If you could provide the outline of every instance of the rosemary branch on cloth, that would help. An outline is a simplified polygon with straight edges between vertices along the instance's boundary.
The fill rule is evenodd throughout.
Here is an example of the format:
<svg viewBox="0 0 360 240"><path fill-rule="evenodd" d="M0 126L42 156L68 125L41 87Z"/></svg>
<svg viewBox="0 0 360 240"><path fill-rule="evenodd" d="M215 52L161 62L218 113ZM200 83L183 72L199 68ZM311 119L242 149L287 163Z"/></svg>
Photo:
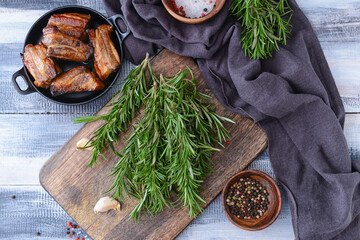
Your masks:
<svg viewBox="0 0 360 240"><path fill-rule="evenodd" d="M279 50L279 44L286 45L286 40L290 35L292 26L291 26L290 22L292 14L292 10L286 0L234 0L230 8L230 14L237 17L237 18L242 21L243 32L242 30L241 42L246 55L253 59L264 59L271 58L274 51Z"/></svg>

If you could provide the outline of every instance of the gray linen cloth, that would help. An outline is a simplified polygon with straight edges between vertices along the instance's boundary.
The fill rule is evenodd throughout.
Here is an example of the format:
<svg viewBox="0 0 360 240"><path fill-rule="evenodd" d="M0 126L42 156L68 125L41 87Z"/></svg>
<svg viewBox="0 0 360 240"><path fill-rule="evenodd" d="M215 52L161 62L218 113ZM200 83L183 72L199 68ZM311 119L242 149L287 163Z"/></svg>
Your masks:
<svg viewBox="0 0 360 240"><path fill-rule="evenodd" d="M145 56L146 51L153 55L161 46L167 48L178 54L191 57L195 59L206 82L219 101L229 110L250 118L259 123L268 138L270 160L278 181L284 186L289 196L295 235L297 239L322 240L335 239L360 240L359 214L360 210L360 166L359 161L351 161L343 132L344 118L344 109L337 89L318 40L308 20L299 8L294 0L289 0L294 13L291 23L293 26L291 40L268 60L249 60L239 43L242 29L241 24L228 16L228 11L231 1L227 1L221 12L208 22L195 25L184 24L174 19L167 13L160 0L104 0L105 8L109 16L122 12L133 33L125 41L125 57L134 63L139 63Z"/></svg>

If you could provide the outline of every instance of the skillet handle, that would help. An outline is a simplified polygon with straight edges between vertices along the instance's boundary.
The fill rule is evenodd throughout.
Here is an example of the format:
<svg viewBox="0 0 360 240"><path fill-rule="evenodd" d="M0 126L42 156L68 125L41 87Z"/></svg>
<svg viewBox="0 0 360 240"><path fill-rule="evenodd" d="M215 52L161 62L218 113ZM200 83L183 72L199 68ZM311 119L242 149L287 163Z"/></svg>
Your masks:
<svg viewBox="0 0 360 240"><path fill-rule="evenodd" d="M130 32L130 28L123 15L121 14L116 14L108 18L108 19L115 27L120 37L121 41L125 41L123 40L128 36ZM121 31L121 30L117 24L116 20L121 19L124 24L126 28L126 30L125 32Z"/></svg>
<svg viewBox="0 0 360 240"><path fill-rule="evenodd" d="M23 67L12 75L12 82L17 92L23 95L26 95L35 92L35 90L30 83L30 79L28 79L26 75ZM17 77L22 77L24 79L28 86L25 90L22 90L16 81Z"/></svg>

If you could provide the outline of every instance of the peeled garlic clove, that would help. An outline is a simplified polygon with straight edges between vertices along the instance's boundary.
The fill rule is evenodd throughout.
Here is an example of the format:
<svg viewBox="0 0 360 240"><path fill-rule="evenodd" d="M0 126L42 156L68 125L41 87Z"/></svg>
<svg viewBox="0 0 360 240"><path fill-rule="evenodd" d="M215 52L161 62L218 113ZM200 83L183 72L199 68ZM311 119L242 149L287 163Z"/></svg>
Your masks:
<svg viewBox="0 0 360 240"><path fill-rule="evenodd" d="M93 149L91 148L84 148L85 147L86 147L89 142L89 139L87 138L83 138L79 140L76 145L77 147L77 149L82 148L83 148L86 150L92 151L91 150Z"/></svg>
<svg viewBox="0 0 360 240"><path fill-rule="evenodd" d="M102 212L106 212L113 209L116 210L120 211L120 203L114 199L110 197L106 196L107 197L100 198L98 202L96 204L94 208L94 212L97 213Z"/></svg>

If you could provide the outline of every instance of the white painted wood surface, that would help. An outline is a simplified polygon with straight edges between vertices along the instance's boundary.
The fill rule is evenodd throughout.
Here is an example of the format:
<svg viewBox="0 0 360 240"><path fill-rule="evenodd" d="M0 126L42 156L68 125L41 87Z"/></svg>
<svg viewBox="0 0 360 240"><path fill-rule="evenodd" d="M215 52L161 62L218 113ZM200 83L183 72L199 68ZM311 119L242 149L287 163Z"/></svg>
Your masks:
<svg viewBox="0 0 360 240"><path fill-rule="evenodd" d="M72 119L77 116L93 114L110 99L111 94L115 92L116 88L111 90L106 96L90 104L79 106L65 106L52 103L35 94L24 96L18 94L13 88L10 81L11 75L23 65L19 56L27 32L35 20L47 11L58 6L75 4L88 6L105 14L101 0L0 0L0 7L0 239L66 239L66 222L72 220L51 197L39 186L38 173L41 166L68 138L82 126L72 124ZM310 20L319 38L343 100L347 113L345 132L352 158L359 159L360 143L360 83L358 79L360 75L360 2L355 0L298 0L298 3ZM294 238L291 223L291 219L286 197L284 197L284 205L279 218L274 224L265 230L257 232L247 232L236 228L228 221L222 211L222 207L218 198L207 208L205 213L196 219L177 239L241 239L286 240ZM258 169L273 175L267 152L265 152L249 167ZM122 67L122 79L133 66L126 61ZM41 232L41 237L34 236L37 231ZM12 199L13 194L16 198Z"/></svg>

